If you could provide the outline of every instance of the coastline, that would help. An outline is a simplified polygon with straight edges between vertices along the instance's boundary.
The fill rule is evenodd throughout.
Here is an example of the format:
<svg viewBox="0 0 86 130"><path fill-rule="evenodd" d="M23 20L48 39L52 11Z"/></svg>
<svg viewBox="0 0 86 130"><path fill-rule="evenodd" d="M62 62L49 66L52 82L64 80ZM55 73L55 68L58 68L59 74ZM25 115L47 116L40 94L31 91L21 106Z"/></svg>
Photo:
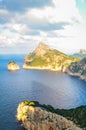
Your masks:
<svg viewBox="0 0 86 130"><path fill-rule="evenodd" d="M42 67L38 66L39 67L27 66L25 63L23 66L23 69L30 70L28 69L33 70L44 70L48 71L61 72L66 73L71 76L76 77L78 77L82 80L86 81L86 76L84 77L85 76L78 74L80 73L73 73L66 69L66 68L62 70L62 67L58 67L54 69L49 66L44 67L46 66Z"/></svg>
<svg viewBox="0 0 86 130"><path fill-rule="evenodd" d="M36 70L42 70L53 71L64 72L66 71L63 71L61 67L55 68L56 69L49 67L51 66L46 66L40 67L41 66L36 67L34 66L35 67L31 66L27 66L25 63L23 66L23 69L27 69Z"/></svg>
<svg viewBox="0 0 86 130"><path fill-rule="evenodd" d="M73 73L68 70L67 69L67 74L74 77L78 77L82 80L86 81L86 76L84 76L79 73Z"/></svg>

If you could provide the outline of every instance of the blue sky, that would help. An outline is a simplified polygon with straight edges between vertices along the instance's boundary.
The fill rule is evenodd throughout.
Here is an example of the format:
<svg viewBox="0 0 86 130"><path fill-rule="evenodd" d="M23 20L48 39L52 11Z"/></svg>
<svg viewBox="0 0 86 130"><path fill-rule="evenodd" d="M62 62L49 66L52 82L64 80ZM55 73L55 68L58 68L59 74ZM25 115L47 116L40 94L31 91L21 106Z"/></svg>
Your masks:
<svg viewBox="0 0 86 130"><path fill-rule="evenodd" d="M50 46L66 53L71 53L78 52L80 48L81 49L86 49L86 4L86 0L37 0L0 0L0 53L27 53L33 50L38 44L41 41L48 44Z"/></svg>

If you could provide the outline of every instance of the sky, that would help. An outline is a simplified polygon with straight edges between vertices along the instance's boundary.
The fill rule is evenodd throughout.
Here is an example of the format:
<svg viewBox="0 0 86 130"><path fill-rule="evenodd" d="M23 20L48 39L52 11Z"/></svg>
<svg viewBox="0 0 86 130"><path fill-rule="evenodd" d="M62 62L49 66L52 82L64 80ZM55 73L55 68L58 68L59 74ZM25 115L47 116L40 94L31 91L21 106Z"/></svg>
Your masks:
<svg viewBox="0 0 86 130"><path fill-rule="evenodd" d="M65 53L73 53L77 52L81 49L86 49L86 0L0 0L0 54L20 53L24 53L26 54L35 49L40 42L43 42L56 49L64 52Z"/></svg>

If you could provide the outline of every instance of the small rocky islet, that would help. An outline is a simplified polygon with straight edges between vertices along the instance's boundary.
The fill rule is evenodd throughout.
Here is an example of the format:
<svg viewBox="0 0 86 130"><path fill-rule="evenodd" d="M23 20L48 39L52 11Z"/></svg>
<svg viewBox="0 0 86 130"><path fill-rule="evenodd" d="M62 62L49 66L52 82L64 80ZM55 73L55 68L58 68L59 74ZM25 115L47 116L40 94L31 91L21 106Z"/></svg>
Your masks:
<svg viewBox="0 0 86 130"><path fill-rule="evenodd" d="M8 63L7 67L9 71L16 71L20 69L19 65L16 63L16 62L12 61Z"/></svg>

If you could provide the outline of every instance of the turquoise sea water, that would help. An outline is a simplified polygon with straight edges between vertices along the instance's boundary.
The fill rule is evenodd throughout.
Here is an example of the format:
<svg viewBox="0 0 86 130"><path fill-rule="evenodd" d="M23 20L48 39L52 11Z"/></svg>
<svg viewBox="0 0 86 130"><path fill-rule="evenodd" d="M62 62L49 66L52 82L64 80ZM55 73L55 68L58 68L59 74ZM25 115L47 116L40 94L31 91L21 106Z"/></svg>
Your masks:
<svg viewBox="0 0 86 130"><path fill-rule="evenodd" d="M72 77L64 73L53 72L49 71L31 70L26 70L22 69L23 59L24 59L24 55L0 55L0 130L23 130L23 129L18 123L15 116L16 114L16 110L19 103L20 102L26 100L35 100L40 102L41 103L50 104L57 108L67 108L67 109L75 107L82 105L86 105L86 82L81 80L80 79L76 77ZM7 70L7 65L9 61L10 61L13 60L17 62L20 66L21 68L20 70L15 72L11 72Z"/></svg>

